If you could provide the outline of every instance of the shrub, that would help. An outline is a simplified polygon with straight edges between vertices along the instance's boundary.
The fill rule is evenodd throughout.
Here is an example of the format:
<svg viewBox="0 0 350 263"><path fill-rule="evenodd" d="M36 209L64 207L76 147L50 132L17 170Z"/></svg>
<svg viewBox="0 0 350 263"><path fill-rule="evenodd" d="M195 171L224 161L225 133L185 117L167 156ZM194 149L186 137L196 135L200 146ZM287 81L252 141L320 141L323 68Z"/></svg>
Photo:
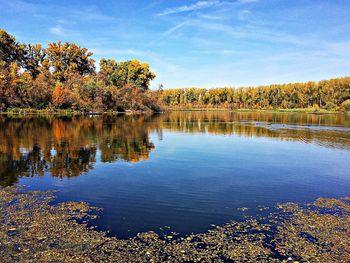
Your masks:
<svg viewBox="0 0 350 263"><path fill-rule="evenodd" d="M350 99L348 99L341 104L342 109L346 111L350 111Z"/></svg>

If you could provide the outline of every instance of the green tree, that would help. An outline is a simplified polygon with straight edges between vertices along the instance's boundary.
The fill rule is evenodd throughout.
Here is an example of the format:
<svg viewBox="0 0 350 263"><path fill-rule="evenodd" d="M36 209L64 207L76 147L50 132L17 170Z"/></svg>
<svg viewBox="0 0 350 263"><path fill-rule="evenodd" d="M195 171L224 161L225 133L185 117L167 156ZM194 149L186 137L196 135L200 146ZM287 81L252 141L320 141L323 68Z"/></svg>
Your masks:
<svg viewBox="0 0 350 263"><path fill-rule="evenodd" d="M20 46L16 41L15 37L9 34L4 30L0 28L0 61L3 61L5 66L9 66L11 62L17 62L19 58L19 54Z"/></svg>
<svg viewBox="0 0 350 263"><path fill-rule="evenodd" d="M150 81L155 78L155 73L151 72L147 63L142 63L138 60L134 60L123 62L116 62L115 60L107 59L102 59L100 62L100 70L99 75L104 82L108 85L113 85L118 87L122 87L127 84L130 84L139 88L145 91L149 88Z"/></svg>
<svg viewBox="0 0 350 263"><path fill-rule="evenodd" d="M113 59L101 59L99 65L100 65L100 69L98 75L101 80L106 84L104 85L113 85L113 82L112 77L113 73L117 71L118 67L118 62Z"/></svg>
<svg viewBox="0 0 350 263"><path fill-rule="evenodd" d="M41 71L41 66L46 56L45 52L41 45L42 44L38 44L32 45L33 44L29 44L27 45L23 45L20 56L20 63L21 67L28 71L34 79L38 76Z"/></svg>

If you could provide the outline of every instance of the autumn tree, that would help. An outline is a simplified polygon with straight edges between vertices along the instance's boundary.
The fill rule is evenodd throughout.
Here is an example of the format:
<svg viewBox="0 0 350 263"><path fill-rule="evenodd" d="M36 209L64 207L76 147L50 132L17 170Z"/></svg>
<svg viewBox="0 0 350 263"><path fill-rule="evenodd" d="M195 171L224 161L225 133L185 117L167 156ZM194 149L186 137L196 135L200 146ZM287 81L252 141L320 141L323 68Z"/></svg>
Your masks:
<svg viewBox="0 0 350 263"><path fill-rule="evenodd" d="M102 59L100 63L100 70L99 75L107 85L113 85L118 87L122 87L127 84L130 84L143 90L148 90L151 79L152 81L155 77L155 73L151 72L147 63L142 63L138 60L134 60L123 62L116 62L115 60L107 59Z"/></svg>
<svg viewBox="0 0 350 263"><path fill-rule="evenodd" d="M91 57L92 53L76 44L67 42L50 43L46 49L42 48L41 44L24 44L16 42L16 39L5 31L0 30L0 110L18 107L19 108L27 107L39 109L52 107L83 111L90 111L115 110L119 111L134 110L147 110L156 108L156 104L152 97L152 93L148 90L150 82L156 75L149 70L149 65L136 60L120 62L110 59L102 59L100 63L100 72L96 77L94 61Z"/></svg>
<svg viewBox="0 0 350 263"><path fill-rule="evenodd" d="M70 101L69 97L70 93L66 88L65 89L61 83L57 83L53 90L52 99L53 104L58 108L63 108L65 109L70 106Z"/></svg>
<svg viewBox="0 0 350 263"><path fill-rule="evenodd" d="M105 85L111 85L115 84L113 82L112 76L118 69L118 62L113 59L103 59L105 58L101 59L99 65L100 65L100 69L98 74L99 78L99 79L103 81Z"/></svg>
<svg viewBox="0 0 350 263"><path fill-rule="evenodd" d="M22 68L26 70L30 73L33 78L37 77L41 71L41 67L46 56L45 51L42 47L42 45L40 44L36 44L34 45L30 44L26 44L22 46L19 58L19 62Z"/></svg>
<svg viewBox="0 0 350 263"><path fill-rule="evenodd" d="M4 30L0 28L0 61L4 62L3 66L8 66L13 62L17 62L19 57L19 54L20 46L18 42L17 43L15 37L9 34Z"/></svg>
<svg viewBox="0 0 350 263"><path fill-rule="evenodd" d="M77 74L83 76L91 74L94 74L95 70L94 61L91 57L93 53L88 51L88 49L84 48L72 43L67 42L63 44L60 41L56 43L50 43L45 51L48 57L53 71L52 73L54 78L58 80L63 82L67 80L71 74Z"/></svg>

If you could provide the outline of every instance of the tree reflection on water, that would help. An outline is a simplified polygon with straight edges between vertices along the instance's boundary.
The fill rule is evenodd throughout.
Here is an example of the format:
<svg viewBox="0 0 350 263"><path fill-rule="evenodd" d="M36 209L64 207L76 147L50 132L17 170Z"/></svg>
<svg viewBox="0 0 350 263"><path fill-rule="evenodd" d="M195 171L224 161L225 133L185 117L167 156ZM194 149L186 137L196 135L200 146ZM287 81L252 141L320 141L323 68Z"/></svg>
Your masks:
<svg viewBox="0 0 350 263"><path fill-rule="evenodd" d="M348 115L337 114L331 115L248 112L235 113L225 112L174 112L158 115L148 116L106 115L90 117L86 116L10 116L0 115L0 185L5 186L15 184L20 176L43 176L46 172L55 177L73 177L89 172L95 166L97 155L100 162L116 162L121 160L129 162L137 162L148 159L150 153L155 147L150 138L150 132L156 132L161 139L163 132L202 133L208 133L216 135L228 135L256 137L267 137L285 140L301 141L305 143L313 143L332 148L350 148L350 119Z"/></svg>

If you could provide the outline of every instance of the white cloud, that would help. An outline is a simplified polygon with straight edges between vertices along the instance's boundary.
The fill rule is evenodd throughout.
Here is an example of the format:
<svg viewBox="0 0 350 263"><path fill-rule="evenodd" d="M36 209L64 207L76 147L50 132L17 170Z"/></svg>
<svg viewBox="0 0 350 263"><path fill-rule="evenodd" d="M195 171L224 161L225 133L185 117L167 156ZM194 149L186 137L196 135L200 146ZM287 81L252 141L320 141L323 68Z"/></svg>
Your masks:
<svg viewBox="0 0 350 263"><path fill-rule="evenodd" d="M150 42L150 45L153 45L158 44L163 42L171 36L183 28L185 28L187 24L186 20L185 22L182 22L170 28L166 31L161 34L161 36L154 40Z"/></svg>
<svg viewBox="0 0 350 263"><path fill-rule="evenodd" d="M158 16L162 16L166 15L195 11L205 9L212 7L218 7L226 5L231 5L233 6L243 4L247 4L260 1L261 0L237 0L236 2L222 1L212 0L214 1L199 1L195 3L190 5L186 5L170 8L165 9L164 11L157 14Z"/></svg>
<svg viewBox="0 0 350 263"><path fill-rule="evenodd" d="M199 13L197 16L202 19L213 20L224 20L225 18L225 17L217 15L211 15Z"/></svg>
<svg viewBox="0 0 350 263"><path fill-rule="evenodd" d="M248 3L258 2L260 0L238 0L238 2L243 4Z"/></svg>
<svg viewBox="0 0 350 263"><path fill-rule="evenodd" d="M185 5L172 8L168 8L163 11L164 12L158 13L158 16L162 16L172 14L187 12L203 9L215 6L218 6L222 4L222 2L218 1L199 1L191 5Z"/></svg>
<svg viewBox="0 0 350 263"><path fill-rule="evenodd" d="M169 29L165 32L163 34L164 37L172 34L182 28L187 24L187 22L183 22L181 23L180 23L176 25Z"/></svg>
<svg viewBox="0 0 350 263"><path fill-rule="evenodd" d="M102 13L97 9L93 7L89 7L82 10L77 10L70 12L68 11L72 18L74 18L78 20L88 21L101 22L105 22L117 20L118 19L112 16L106 15Z"/></svg>
<svg viewBox="0 0 350 263"><path fill-rule="evenodd" d="M305 46L314 44L316 40L310 39L296 35L290 34L272 29L267 27L251 25L239 26L232 26L226 23L220 23L210 22L202 20L191 19L187 21L187 22L184 26L195 28L207 31L216 31L226 35L227 37L231 37L235 40L241 39L242 40L257 40L269 42L280 43L285 43L293 45L301 45Z"/></svg>
<svg viewBox="0 0 350 263"><path fill-rule="evenodd" d="M54 27L50 28L50 33L51 33L58 36L66 36L66 33L62 27L63 26L57 25Z"/></svg>

